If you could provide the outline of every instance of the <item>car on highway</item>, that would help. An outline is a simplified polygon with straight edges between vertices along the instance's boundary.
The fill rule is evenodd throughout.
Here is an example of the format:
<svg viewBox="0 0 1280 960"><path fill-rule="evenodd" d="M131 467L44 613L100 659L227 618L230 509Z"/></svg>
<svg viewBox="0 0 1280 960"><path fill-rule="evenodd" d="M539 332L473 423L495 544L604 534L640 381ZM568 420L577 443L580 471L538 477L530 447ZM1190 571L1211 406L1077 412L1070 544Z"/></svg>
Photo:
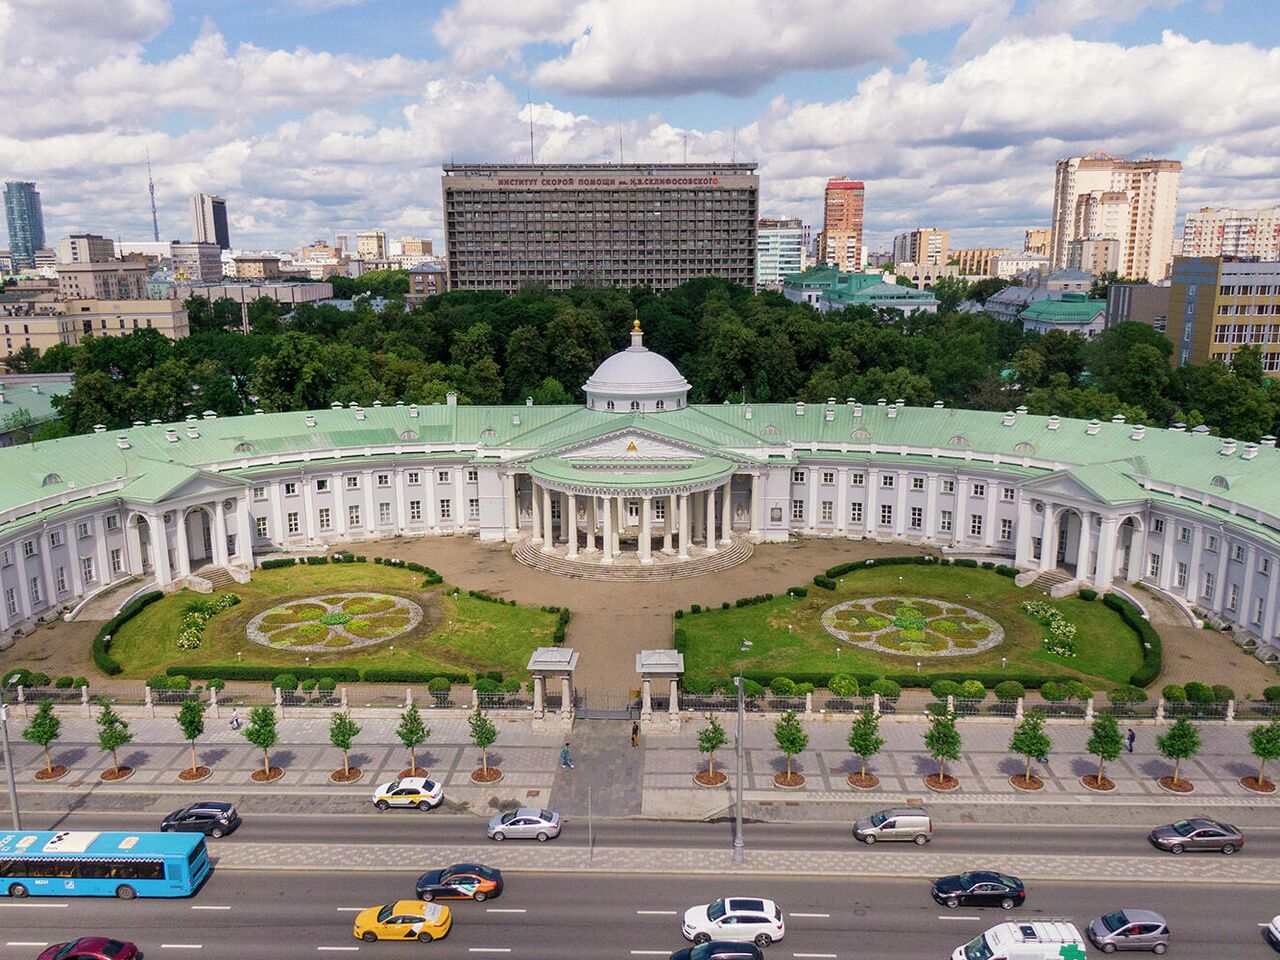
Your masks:
<svg viewBox="0 0 1280 960"><path fill-rule="evenodd" d="M356 916L353 927L353 936L365 942L375 942L379 940L413 940L427 942L445 937L451 928L452 916L448 906L416 900L403 900L362 910Z"/></svg>
<svg viewBox="0 0 1280 960"><path fill-rule="evenodd" d="M545 809L523 808L498 813L490 821L487 827L487 834L490 839L501 841L510 838L534 839L544 842L559 835L562 824L559 814Z"/></svg>
<svg viewBox="0 0 1280 960"><path fill-rule="evenodd" d="M853 835L856 839L868 844L880 841L910 841L922 846L931 840L932 822L926 811L921 808L902 807L883 810L854 822Z"/></svg>
<svg viewBox="0 0 1280 960"><path fill-rule="evenodd" d="M1007 910L1023 904L1025 900L1025 886L1018 878L992 871L971 871L960 875L944 876L935 881L932 887L932 896L938 903L953 909L963 906L997 906Z"/></svg>
<svg viewBox="0 0 1280 960"><path fill-rule="evenodd" d="M209 837L220 838L236 829L241 823L241 819L233 803L219 801L202 801L174 811L164 818L160 827L161 832L199 832Z"/></svg>
<svg viewBox="0 0 1280 960"><path fill-rule="evenodd" d="M1181 854L1185 851L1218 851L1229 856L1244 846L1244 834L1234 826L1205 818L1190 818L1154 828L1149 835L1148 841L1158 848L1176 854Z"/></svg>
<svg viewBox="0 0 1280 960"><path fill-rule="evenodd" d="M752 942L718 941L711 941L672 952L669 960L763 960L763 951Z"/></svg>
<svg viewBox="0 0 1280 960"><path fill-rule="evenodd" d="M70 942L55 944L48 947L38 955L38 960L135 960L141 956L137 946L130 942L101 937L82 937Z"/></svg>
<svg viewBox="0 0 1280 960"><path fill-rule="evenodd" d="M415 807L422 810L432 809L443 803L443 788L440 783L424 777L406 777L385 783L377 787L372 796L373 805L380 811L384 811L391 807Z"/></svg>
<svg viewBox="0 0 1280 960"><path fill-rule="evenodd" d="M682 930L684 937L697 945L713 941L749 941L760 947L765 947L784 938L785 924L781 910L772 900L757 898L722 898L709 904L692 907L685 912Z"/></svg>
<svg viewBox="0 0 1280 960"><path fill-rule="evenodd" d="M499 896L503 888L502 874L498 869L476 864L455 864L444 869L429 871L421 875L416 882L416 892L419 899L425 901L441 899L470 899L480 902Z"/></svg>
<svg viewBox="0 0 1280 960"><path fill-rule="evenodd" d="M951 960L1041 960L1058 960L1068 957L1084 960L1086 953L1085 941L1074 924L1065 920L1024 920L997 924L967 943L956 948L951 955Z"/></svg>
<svg viewBox="0 0 1280 960"><path fill-rule="evenodd" d="M1170 940L1170 931L1165 919L1158 913L1143 909L1126 908L1106 914L1091 921L1087 931L1090 941L1105 954L1121 950L1149 951L1159 954L1166 953Z"/></svg>

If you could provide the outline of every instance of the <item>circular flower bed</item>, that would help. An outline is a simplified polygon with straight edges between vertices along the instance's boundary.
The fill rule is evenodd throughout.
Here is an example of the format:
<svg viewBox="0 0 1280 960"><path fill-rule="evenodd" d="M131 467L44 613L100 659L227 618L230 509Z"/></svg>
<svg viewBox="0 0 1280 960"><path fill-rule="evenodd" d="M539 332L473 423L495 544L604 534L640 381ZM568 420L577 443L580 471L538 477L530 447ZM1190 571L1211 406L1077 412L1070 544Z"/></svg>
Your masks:
<svg viewBox="0 0 1280 960"><path fill-rule="evenodd" d="M256 615L246 626L246 635L254 642L271 648L302 652L329 652L364 647L392 639L414 628L422 621L423 611L419 605L403 597L377 593L344 593L291 601L270 608Z"/></svg>
<svg viewBox="0 0 1280 960"><path fill-rule="evenodd" d="M940 657L965 655L986 651L1004 642L1004 630L995 620L973 609L942 600L907 597L872 597L845 601L829 608L820 616L824 630L841 640L877 652L916 657Z"/></svg>

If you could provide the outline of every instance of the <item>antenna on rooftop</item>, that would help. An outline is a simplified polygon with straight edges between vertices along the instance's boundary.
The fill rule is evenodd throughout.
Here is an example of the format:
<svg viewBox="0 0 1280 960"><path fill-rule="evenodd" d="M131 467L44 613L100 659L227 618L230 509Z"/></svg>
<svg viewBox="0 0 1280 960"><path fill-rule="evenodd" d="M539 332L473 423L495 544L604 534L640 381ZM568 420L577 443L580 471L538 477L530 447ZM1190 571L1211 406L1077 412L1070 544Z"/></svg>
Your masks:
<svg viewBox="0 0 1280 960"><path fill-rule="evenodd" d="M155 196L155 187L152 174L148 148L146 152L148 172L148 185L153 223L153 240L158 243L159 239L158 220Z"/></svg>

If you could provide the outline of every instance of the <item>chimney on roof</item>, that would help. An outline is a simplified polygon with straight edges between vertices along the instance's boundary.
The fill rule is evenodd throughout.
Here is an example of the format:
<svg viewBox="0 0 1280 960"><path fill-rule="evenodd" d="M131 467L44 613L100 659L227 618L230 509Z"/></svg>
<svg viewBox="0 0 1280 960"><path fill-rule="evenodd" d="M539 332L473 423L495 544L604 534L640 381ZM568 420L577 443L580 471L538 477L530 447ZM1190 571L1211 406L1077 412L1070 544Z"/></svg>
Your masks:
<svg viewBox="0 0 1280 960"><path fill-rule="evenodd" d="M1123 414L1117 414L1112 417L1111 422L1114 424L1124 424L1126 419Z"/></svg>
<svg viewBox="0 0 1280 960"><path fill-rule="evenodd" d="M1047 419L1046 428L1050 430L1055 430L1059 429L1061 421L1059 415L1052 415Z"/></svg>
<svg viewBox="0 0 1280 960"><path fill-rule="evenodd" d="M1131 435L1131 439L1137 441L1144 439L1146 426L1139 424L1132 427Z"/></svg>
<svg viewBox="0 0 1280 960"><path fill-rule="evenodd" d="M170 428L165 430L165 440L171 443L176 443L179 439L176 429Z"/></svg>
<svg viewBox="0 0 1280 960"><path fill-rule="evenodd" d="M1257 457L1259 448L1259 445L1255 443L1245 443L1241 457L1245 460L1251 460Z"/></svg>
<svg viewBox="0 0 1280 960"><path fill-rule="evenodd" d="M457 406L457 394L451 391L446 394L446 405L451 406Z"/></svg>
<svg viewBox="0 0 1280 960"><path fill-rule="evenodd" d="M162 421L158 418L154 418L149 421L149 425L160 425Z"/></svg>
<svg viewBox="0 0 1280 960"><path fill-rule="evenodd" d="M896 418L899 408L898 406L894 405L888 405L886 413L887 418Z"/></svg>
<svg viewBox="0 0 1280 960"><path fill-rule="evenodd" d="M795 405L795 416L803 416L805 411L805 404L801 401L797 401Z"/></svg>
<svg viewBox="0 0 1280 960"><path fill-rule="evenodd" d="M532 407L534 404L533 398L529 395L525 400L525 406Z"/></svg>
<svg viewBox="0 0 1280 960"><path fill-rule="evenodd" d="M199 433L198 428L194 425L187 425L187 436L192 439L199 438Z"/></svg>
<svg viewBox="0 0 1280 960"><path fill-rule="evenodd" d="M343 403L335 401L330 404L330 409L335 410L341 410L343 407Z"/></svg>
<svg viewBox="0 0 1280 960"><path fill-rule="evenodd" d="M900 409L905 407L905 399L899 398L895 401L895 405Z"/></svg>
<svg viewBox="0 0 1280 960"><path fill-rule="evenodd" d="M361 421L365 420L365 411L363 407L357 407L355 410L355 418L357 421Z"/></svg>
<svg viewBox="0 0 1280 960"><path fill-rule="evenodd" d="M828 405L834 405L837 401L835 397L829 397L826 401Z"/></svg>
<svg viewBox="0 0 1280 960"><path fill-rule="evenodd" d="M1220 455L1225 456L1232 456L1236 451L1237 441L1232 438L1223 438L1220 450Z"/></svg>
<svg viewBox="0 0 1280 960"><path fill-rule="evenodd" d="M941 400L937 400L932 405L934 409L938 409L940 410L944 408L944 402Z"/></svg>
<svg viewBox="0 0 1280 960"><path fill-rule="evenodd" d="M855 401L853 411L853 416L856 418L861 418L863 414L863 405Z"/></svg>
<svg viewBox="0 0 1280 960"><path fill-rule="evenodd" d="M264 412L262 408L254 408L253 412L255 416L263 416Z"/></svg>
<svg viewBox="0 0 1280 960"><path fill-rule="evenodd" d="M140 420L136 420L132 422L132 426L136 428L140 427L144 427L146 425L144 421Z"/></svg>
<svg viewBox="0 0 1280 960"><path fill-rule="evenodd" d="M1028 412L1028 408L1024 405L1020 405L1016 408L1016 412L1020 415L1026 415Z"/></svg>
<svg viewBox="0 0 1280 960"><path fill-rule="evenodd" d="M521 418L518 412L512 415L512 426L521 426Z"/></svg>
<svg viewBox="0 0 1280 960"><path fill-rule="evenodd" d="M1261 438L1261 444L1266 446L1275 447L1277 446L1277 437L1270 435L1266 435Z"/></svg>
<svg viewBox="0 0 1280 960"><path fill-rule="evenodd" d="M95 424L93 427L93 432L97 434L98 433L104 433L106 429L105 425L99 424Z"/></svg>
<svg viewBox="0 0 1280 960"><path fill-rule="evenodd" d="M834 421L835 417L835 413L834 408L828 407L825 411L825 415L824 417L825 421L830 422Z"/></svg>
<svg viewBox="0 0 1280 960"><path fill-rule="evenodd" d="M118 448L123 449L121 450L129 449L131 445L127 435L118 435L116 441Z"/></svg>
<svg viewBox="0 0 1280 960"><path fill-rule="evenodd" d="M417 404L411 404L409 408L409 414L410 418L418 418L419 414L419 409Z"/></svg>
<svg viewBox="0 0 1280 960"><path fill-rule="evenodd" d="M41 392L40 384L36 383L31 385L32 392L36 394L40 394Z"/></svg>
<svg viewBox="0 0 1280 960"><path fill-rule="evenodd" d="M1182 422L1176 422L1167 429L1171 432L1177 432L1182 433L1186 432L1186 424Z"/></svg>
<svg viewBox="0 0 1280 960"><path fill-rule="evenodd" d="M305 423L308 428L316 428L316 420L314 414L307 414L305 417Z"/></svg>
<svg viewBox="0 0 1280 960"><path fill-rule="evenodd" d="M1096 419L1091 419L1088 423L1086 429L1087 435L1096 435L1100 429L1100 422Z"/></svg>
<svg viewBox="0 0 1280 960"><path fill-rule="evenodd" d="M205 410L202 415L203 419L208 420L216 420L217 416L216 412L212 410Z"/></svg>
<svg viewBox="0 0 1280 960"><path fill-rule="evenodd" d="M1009 427L1015 424L1015 415L1013 411L1007 411L1003 414L1002 421L1002 426Z"/></svg>
<svg viewBox="0 0 1280 960"><path fill-rule="evenodd" d="M348 409L352 409L353 410L357 408L358 404L354 401L350 401L347 405Z"/></svg>
<svg viewBox="0 0 1280 960"><path fill-rule="evenodd" d="M877 406L881 407L885 407L887 403L886 398L878 398L876 402Z"/></svg>
<svg viewBox="0 0 1280 960"><path fill-rule="evenodd" d="M382 402L379 400L375 400L372 406L376 409L380 409L382 406Z"/></svg>
<svg viewBox="0 0 1280 960"><path fill-rule="evenodd" d="M193 414L187 414L184 419L189 422L194 421L198 418Z"/></svg>
<svg viewBox="0 0 1280 960"><path fill-rule="evenodd" d="M1204 424L1200 424L1192 429L1192 434L1198 436L1204 436L1209 434L1210 428Z"/></svg>
<svg viewBox="0 0 1280 960"><path fill-rule="evenodd" d="M856 398L850 397L845 400L846 405L853 406L856 402Z"/></svg>

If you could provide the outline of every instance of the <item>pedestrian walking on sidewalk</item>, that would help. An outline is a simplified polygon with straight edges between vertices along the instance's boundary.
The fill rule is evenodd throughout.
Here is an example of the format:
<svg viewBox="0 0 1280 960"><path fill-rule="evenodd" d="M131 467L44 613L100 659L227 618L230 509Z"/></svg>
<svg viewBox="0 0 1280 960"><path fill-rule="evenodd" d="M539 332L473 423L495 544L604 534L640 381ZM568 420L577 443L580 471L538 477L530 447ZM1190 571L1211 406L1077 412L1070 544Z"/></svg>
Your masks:
<svg viewBox="0 0 1280 960"><path fill-rule="evenodd" d="M1131 728L1128 727L1126 739L1128 752L1133 753L1134 744L1136 737L1135 731Z"/></svg>
<svg viewBox="0 0 1280 960"><path fill-rule="evenodd" d="M631 732L631 744L632 748L637 748L639 744L640 728L638 721L633 721Z"/></svg>
<svg viewBox="0 0 1280 960"><path fill-rule="evenodd" d="M570 753L570 744L566 741L560 755L561 759L561 768L573 769L574 765Z"/></svg>
<svg viewBox="0 0 1280 960"><path fill-rule="evenodd" d="M240 729L242 725L242 722L238 713L238 708L233 708L233 712L229 722L230 729L236 731Z"/></svg>

